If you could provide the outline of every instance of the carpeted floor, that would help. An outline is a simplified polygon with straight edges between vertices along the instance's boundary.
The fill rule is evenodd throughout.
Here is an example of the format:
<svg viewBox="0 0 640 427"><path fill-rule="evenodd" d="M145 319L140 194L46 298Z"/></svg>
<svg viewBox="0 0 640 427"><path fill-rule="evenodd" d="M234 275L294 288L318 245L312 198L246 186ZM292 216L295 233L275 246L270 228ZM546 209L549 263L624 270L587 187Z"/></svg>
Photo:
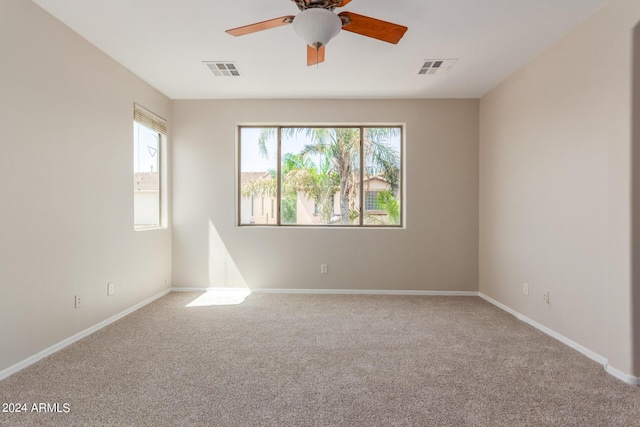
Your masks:
<svg viewBox="0 0 640 427"><path fill-rule="evenodd" d="M0 382L0 403L43 403L58 403L61 413L0 413L0 425L26 425L253 426L623 426L640 425L640 388L629 386L605 373L597 363L476 297L251 294L241 304L187 307L200 294L175 292Z"/></svg>

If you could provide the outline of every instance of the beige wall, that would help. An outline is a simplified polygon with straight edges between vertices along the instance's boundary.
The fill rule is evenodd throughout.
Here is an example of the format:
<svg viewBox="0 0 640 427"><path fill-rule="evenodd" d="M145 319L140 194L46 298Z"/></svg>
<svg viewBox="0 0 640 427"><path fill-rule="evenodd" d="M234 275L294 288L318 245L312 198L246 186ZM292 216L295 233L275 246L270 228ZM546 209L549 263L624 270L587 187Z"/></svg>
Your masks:
<svg viewBox="0 0 640 427"><path fill-rule="evenodd" d="M638 30L632 31L640 19L640 1L616 0L480 100L244 100L170 101L30 2L9 0L0 2L0 123L2 127L0 172L0 372L33 355L168 288L171 284L188 287L245 286L267 288L476 291L480 291L609 359L611 365L625 373L640 375L640 327L632 327L640 317L639 267L632 264L632 251L640 247L640 237L631 238L640 203L631 197L632 176L640 183L639 172L631 169L632 142L638 140L640 94ZM406 123L406 229L242 228L236 227L235 132L237 123ZM134 101L171 120L170 154L173 161L173 242L171 230L133 232L131 110ZM116 282L116 295L106 297L106 282ZM83 308L73 309L73 295L83 295ZM551 305L542 304L542 291L551 291ZM329 275L319 275L320 263L329 264ZM522 282L530 283L529 297L522 295ZM631 73L635 50L636 73ZM385 263L378 261L383 247Z"/></svg>
<svg viewBox="0 0 640 427"><path fill-rule="evenodd" d="M478 207L478 100L201 100L203 101L173 101L172 157L173 161L173 286L194 287L229 286L231 282L256 288L410 290L477 291ZM234 181L236 177L235 138L237 123L284 123L406 123L406 229L244 228L236 227L236 202ZM320 275L320 263L329 264L329 275ZM370 262L380 259L380 253L384 253L385 262Z"/></svg>
<svg viewBox="0 0 640 427"><path fill-rule="evenodd" d="M19 362L168 288L171 274L171 238L169 230L134 232L132 182L133 147L132 107L137 102L165 117L170 115L170 101L136 77L31 2L22 0L3 0L0 4L0 122L0 328L0 372ZM117 293L107 298L107 282L115 282ZM74 309L74 294L83 296L83 308Z"/></svg>
<svg viewBox="0 0 640 427"><path fill-rule="evenodd" d="M630 229L631 139L631 60L633 29L640 19L640 3L636 0L614 0L594 16L481 99L480 118L480 291L607 358L612 367L628 374L639 373L633 366L632 329ZM552 304L543 304L542 293L549 290ZM523 282L529 283L529 296L522 295Z"/></svg>

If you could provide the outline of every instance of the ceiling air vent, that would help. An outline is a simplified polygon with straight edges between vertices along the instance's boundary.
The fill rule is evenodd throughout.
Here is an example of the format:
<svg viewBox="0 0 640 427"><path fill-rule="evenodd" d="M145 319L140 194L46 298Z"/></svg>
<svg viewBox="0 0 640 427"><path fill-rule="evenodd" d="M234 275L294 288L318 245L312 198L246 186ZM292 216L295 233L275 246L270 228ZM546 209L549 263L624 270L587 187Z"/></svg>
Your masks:
<svg viewBox="0 0 640 427"><path fill-rule="evenodd" d="M420 75L440 75L449 73L449 72L457 62L457 59L425 59L418 73Z"/></svg>
<svg viewBox="0 0 640 427"><path fill-rule="evenodd" d="M232 77L241 76L240 72L235 62L226 61L222 62L216 61L203 61L209 68L215 76L221 77L226 76Z"/></svg>

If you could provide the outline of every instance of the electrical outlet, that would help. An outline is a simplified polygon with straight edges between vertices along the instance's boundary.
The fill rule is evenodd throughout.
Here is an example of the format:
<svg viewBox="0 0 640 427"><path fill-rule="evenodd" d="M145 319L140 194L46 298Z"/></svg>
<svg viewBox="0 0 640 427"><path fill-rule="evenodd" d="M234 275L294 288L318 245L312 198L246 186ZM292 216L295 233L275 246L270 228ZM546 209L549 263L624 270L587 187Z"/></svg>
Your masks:
<svg viewBox="0 0 640 427"><path fill-rule="evenodd" d="M326 264L321 264L321 274L327 274L328 272L328 265Z"/></svg>
<svg viewBox="0 0 640 427"><path fill-rule="evenodd" d="M545 291L543 295L543 299L544 303L549 304L550 304L550 293L549 291Z"/></svg>
<svg viewBox="0 0 640 427"><path fill-rule="evenodd" d="M523 293L524 295L528 295L529 293L529 287L528 283L523 283Z"/></svg>
<svg viewBox="0 0 640 427"><path fill-rule="evenodd" d="M75 295L75 308L77 309L81 307L81 297L79 295Z"/></svg>
<svg viewBox="0 0 640 427"><path fill-rule="evenodd" d="M107 295L109 296L114 294L115 292L115 287L114 283L108 283Z"/></svg>

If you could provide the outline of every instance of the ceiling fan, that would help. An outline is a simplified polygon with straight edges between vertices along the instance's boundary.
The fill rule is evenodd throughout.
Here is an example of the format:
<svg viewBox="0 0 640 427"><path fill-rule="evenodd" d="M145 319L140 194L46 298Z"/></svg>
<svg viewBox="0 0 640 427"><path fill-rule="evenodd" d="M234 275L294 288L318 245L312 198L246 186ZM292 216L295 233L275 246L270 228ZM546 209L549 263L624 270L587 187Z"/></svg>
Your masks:
<svg viewBox="0 0 640 427"><path fill-rule="evenodd" d="M289 24L293 24L294 29L299 36L304 39L307 44L307 65L309 66L324 62L326 44L339 33L341 29L394 44L398 43L408 28L404 26L349 12L342 12L338 14L334 13L334 8L346 6L352 0L292 0L301 11L296 15L289 15L236 28L225 31L232 36L240 36Z"/></svg>

